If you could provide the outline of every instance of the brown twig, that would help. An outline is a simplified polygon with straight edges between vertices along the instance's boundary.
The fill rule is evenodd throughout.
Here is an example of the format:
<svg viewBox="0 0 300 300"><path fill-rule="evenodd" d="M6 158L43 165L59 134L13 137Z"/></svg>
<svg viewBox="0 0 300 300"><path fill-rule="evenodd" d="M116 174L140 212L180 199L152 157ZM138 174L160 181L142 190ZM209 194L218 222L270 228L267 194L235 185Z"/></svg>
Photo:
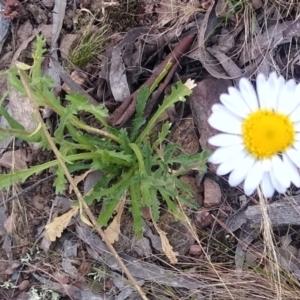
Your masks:
<svg viewBox="0 0 300 300"><path fill-rule="evenodd" d="M177 45L174 49L157 68L152 75L144 84L144 86L151 87L155 80L158 76L164 69L167 64L170 60L173 65L176 65L176 69L174 66L169 72L174 74L177 69L179 61L182 56L189 48L193 40L194 40L195 34L193 34L184 37ZM109 117L107 121L114 126L123 124L129 120L134 113L138 94L140 89L138 89L125 100ZM164 81L159 87L156 94L157 99L163 91L165 89L160 86L167 86L172 76L167 76Z"/></svg>

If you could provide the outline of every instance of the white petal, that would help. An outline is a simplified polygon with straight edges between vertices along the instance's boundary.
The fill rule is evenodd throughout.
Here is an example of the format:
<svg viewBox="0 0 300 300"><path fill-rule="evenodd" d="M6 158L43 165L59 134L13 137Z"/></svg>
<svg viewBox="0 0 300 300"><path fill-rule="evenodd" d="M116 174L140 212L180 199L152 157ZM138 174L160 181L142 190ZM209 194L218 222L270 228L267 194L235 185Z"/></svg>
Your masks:
<svg viewBox="0 0 300 300"><path fill-rule="evenodd" d="M239 87L241 94L243 97L248 106L252 112L257 110L258 108L258 102L256 93L251 83L248 79L244 78L241 78L239 82Z"/></svg>
<svg viewBox="0 0 300 300"><path fill-rule="evenodd" d="M260 108L264 109L265 107L266 109L266 99L267 99L269 95L268 94L269 90L268 87L268 83L265 77L261 72L257 77L256 79L256 83L258 98Z"/></svg>
<svg viewBox="0 0 300 300"><path fill-rule="evenodd" d="M300 143L300 133L298 132L296 132L295 137L296 141L299 141Z"/></svg>
<svg viewBox="0 0 300 300"><path fill-rule="evenodd" d="M294 128L296 132L300 132L300 122L294 124Z"/></svg>
<svg viewBox="0 0 300 300"><path fill-rule="evenodd" d="M269 198L273 196L275 189L272 183L269 172L265 172L262 179L261 184L262 194L263 192L264 197Z"/></svg>
<svg viewBox="0 0 300 300"><path fill-rule="evenodd" d="M235 146L223 147L222 147L216 150L209 158L209 162L216 164L219 164L227 161L239 154L244 148L244 145L233 145Z"/></svg>
<svg viewBox="0 0 300 300"><path fill-rule="evenodd" d="M272 170L274 174L275 177L281 185L287 188L290 186L290 182L289 178L286 173L286 169L281 159L278 155L274 155L271 160L272 160Z"/></svg>
<svg viewBox="0 0 300 300"><path fill-rule="evenodd" d="M278 102L280 91L284 88L285 84L285 79L281 76L277 76L276 72L272 72L267 79L265 78L263 74L259 74L257 77L256 81L257 85L257 92L260 105L261 108L266 109L277 109Z"/></svg>
<svg viewBox="0 0 300 300"><path fill-rule="evenodd" d="M264 172L269 172L271 170L272 166L272 164L271 159L263 159L262 162L262 164Z"/></svg>
<svg viewBox="0 0 300 300"><path fill-rule="evenodd" d="M211 108L212 112L221 112L221 114L224 110L224 105L220 104L213 104Z"/></svg>
<svg viewBox="0 0 300 300"><path fill-rule="evenodd" d="M285 151L287 152L285 152L294 164L299 168L300 168L300 157L299 152L295 149L291 147L290 148Z"/></svg>
<svg viewBox="0 0 300 300"><path fill-rule="evenodd" d="M296 84L294 79L292 79L288 81L287 82L282 89L282 91L280 92L277 104L277 108L276 110L284 114L285 114L289 115L295 108L299 103L299 101L295 96L295 90Z"/></svg>
<svg viewBox="0 0 300 300"><path fill-rule="evenodd" d="M255 163L255 159L250 155L248 155L232 172L229 176L229 177L228 181L231 186L236 186L238 185L246 178L247 174L254 164Z"/></svg>
<svg viewBox="0 0 300 300"><path fill-rule="evenodd" d="M217 176L221 176L229 173L241 164L244 160L248 154L245 150L230 160L220 164L216 171Z"/></svg>
<svg viewBox="0 0 300 300"><path fill-rule="evenodd" d="M269 93L268 91L268 96L266 99L266 108L271 109L276 109L280 93L280 92L283 88L285 85L285 81L283 77L279 75L278 77L276 73L277 72L272 72L269 76L268 80L267 78Z"/></svg>
<svg viewBox="0 0 300 300"><path fill-rule="evenodd" d="M225 107L224 105L220 104L214 104L212 107L212 114L216 113L221 114L219 113L226 115L224 116L229 116L233 118L238 120L242 120L242 118L238 116Z"/></svg>
<svg viewBox="0 0 300 300"><path fill-rule="evenodd" d="M209 117L208 122L212 127L222 132L224 132L234 134L241 134L242 132L242 125L241 121L236 118L232 117L230 114L224 113L215 112Z"/></svg>
<svg viewBox="0 0 300 300"><path fill-rule="evenodd" d="M300 142L296 141L295 143L294 141L293 147L294 147L297 152L298 150L298 156L300 153Z"/></svg>
<svg viewBox="0 0 300 300"><path fill-rule="evenodd" d="M289 176L290 180L296 187L300 187L300 177L299 172L295 165L285 153L284 152L282 156L283 158L283 162L287 171L287 176Z"/></svg>
<svg viewBox="0 0 300 300"><path fill-rule="evenodd" d="M244 184L244 191L246 195L251 195L254 191L259 185L262 179L264 171L263 172L262 162L260 161L256 161L254 165L250 170L247 176L246 177Z"/></svg>
<svg viewBox="0 0 300 300"><path fill-rule="evenodd" d="M295 123L300 121L300 105L298 105L292 112L289 116L290 120Z"/></svg>
<svg viewBox="0 0 300 300"><path fill-rule="evenodd" d="M224 134L218 134L208 139L209 144L213 145L214 146L224 147L241 144L243 143L243 140L241 136L240 135Z"/></svg>
<svg viewBox="0 0 300 300"><path fill-rule="evenodd" d="M240 93L237 89L233 87L229 87L228 90L229 94L221 94L220 96L220 100L223 105L232 112L238 116L244 118L246 118L250 113L251 112Z"/></svg>
<svg viewBox="0 0 300 300"><path fill-rule="evenodd" d="M286 192L286 188L280 184L280 182L276 179L274 174L272 170L268 173L270 174L270 178L274 187L276 191L282 194L284 194Z"/></svg>

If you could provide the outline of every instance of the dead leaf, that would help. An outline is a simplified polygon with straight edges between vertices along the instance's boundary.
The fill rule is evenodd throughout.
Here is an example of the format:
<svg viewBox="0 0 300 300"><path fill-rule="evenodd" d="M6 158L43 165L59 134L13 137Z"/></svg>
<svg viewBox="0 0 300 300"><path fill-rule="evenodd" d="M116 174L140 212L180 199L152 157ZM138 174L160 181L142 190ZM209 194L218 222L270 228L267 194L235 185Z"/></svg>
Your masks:
<svg viewBox="0 0 300 300"><path fill-rule="evenodd" d="M29 98L22 97L20 93L15 90L9 85L8 84L9 97L10 105L12 112L12 117L23 126L27 131L32 132L36 129L37 125L37 123L34 118L33 116L34 108L33 104Z"/></svg>
<svg viewBox="0 0 300 300"><path fill-rule="evenodd" d="M72 72L70 76L71 78L78 86L83 87L86 83L88 79L88 76L84 73L82 71L76 70ZM65 82L62 86L62 88L65 92L69 93L73 91L72 90Z"/></svg>
<svg viewBox="0 0 300 300"><path fill-rule="evenodd" d="M37 128L37 124L36 120L33 115L34 111L33 105L30 99L26 97L22 97L21 94L14 89L8 84L9 98L9 103L11 110L13 118L22 125L27 131L32 132ZM33 34L32 36L25 40L24 40L15 53L12 59L11 66L14 67L21 52L26 49L31 41L35 38L38 31Z"/></svg>
<svg viewBox="0 0 300 300"><path fill-rule="evenodd" d="M50 223L45 226L45 232L44 234L45 238L53 242L55 241L57 237L61 237L63 231L68 225L72 217L78 213L79 207L73 207L70 211L58 217L57 217Z"/></svg>
<svg viewBox="0 0 300 300"><path fill-rule="evenodd" d="M19 41L19 43L20 43L29 38L33 33L33 27L30 20L27 20L26 22L21 25L18 29L16 35L17 33L17 37Z"/></svg>
<svg viewBox="0 0 300 300"><path fill-rule="evenodd" d="M80 217L81 221L90 227L93 227L93 225L86 217L82 211L80 214Z"/></svg>
<svg viewBox="0 0 300 300"><path fill-rule="evenodd" d="M115 101L123 102L129 97L131 93L129 88L127 75L126 71L127 67L132 66L127 64L129 60L130 62L134 51L134 42L136 38L142 35L148 33L149 29L141 27L138 28L135 28L128 31L121 42L115 47L111 55L111 63L109 76L109 80L111 91L114 97ZM126 60L127 66L125 63Z"/></svg>
<svg viewBox="0 0 300 300"><path fill-rule="evenodd" d="M60 293L70 299L76 300L87 299L100 300L104 300L104 296L103 298L99 293L94 293L88 289L82 287L78 287L74 285L69 284L65 284L63 283L65 279L58 279L54 278L55 280L56 281L51 281L48 277L44 277L40 276L39 275L34 273L33 275L42 285L47 286L47 288L53 291Z"/></svg>
<svg viewBox="0 0 300 300"><path fill-rule="evenodd" d="M52 37L52 47L55 47L60 34L63 23L64 18L65 14L66 4L66 0L55 0L55 5L53 11L53 18Z"/></svg>
<svg viewBox="0 0 300 300"><path fill-rule="evenodd" d="M202 81L198 83L196 88L193 89L193 93L190 97L190 102L193 118L198 130L200 137L200 144L202 149L208 149L213 151L215 149L207 143L208 138L209 138L217 133L213 128L211 128L207 121L211 113L211 108L213 104L219 103L219 97L222 93L226 93L228 88L231 84L231 81L227 80L211 78L207 78Z"/></svg>
<svg viewBox="0 0 300 300"><path fill-rule="evenodd" d="M170 244L166 233L160 229L152 217L152 220L153 224L161 239L162 247L163 251L168 258L172 264L174 264L178 263L178 261L177 257L179 254L178 252L174 252L173 249L173 248Z"/></svg>
<svg viewBox="0 0 300 300"><path fill-rule="evenodd" d="M110 225L109 225L105 231L104 231L107 238L111 244L119 240L120 229L121 219L125 203L126 199L126 197L127 196L123 195L115 210L117 213Z"/></svg>
<svg viewBox="0 0 300 300"><path fill-rule="evenodd" d="M246 223L242 225L240 233L239 232L238 242L235 253L235 263L236 267L235 268L237 275L238 275L242 272L246 256L247 250L250 244L257 238L259 234L257 230L253 230L250 225L249 223Z"/></svg>
<svg viewBox="0 0 300 300"><path fill-rule="evenodd" d="M76 279L78 275L78 269L74 266L72 264L72 259L76 258L78 254L77 247L77 241L75 240L65 240L63 243L63 247L62 260L61 265L64 271L65 272L71 276L72 278Z"/></svg>
<svg viewBox="0 0 300 300"><path fill-rule="evenodd" d="M75 40L77 40L81 37L77 34L67 34L63 36L61 40L59 50L60 48L62 58L67 59L68 55L69 55L71 46L74 45Z"/></svg>
<svg viewBox="0 0 300 300"><path fill-rule="evenodd" d="M291 246L292 240L293 240L291 235L290 234L286 234L280 238L282 245L277 249L277 253L278 261L282 268L285 270L291 272L299 281L300 275L300 267L298 258L297 260L298 248L292 245Z"/></svg>
<svg viewBox="0 0 300 300"><path fill-rule="evenodd" d="M82 194L86 195L94 188L97 183L98 182L103 178L104 174L101 170L96 170L89 174L88 175L85 180L84 183L84 193Z"/></svg>
<svg viewBox="0 0 300 300"><path fill-rule="evenodd" d="M100 104L92 97L82 88L75 83L70 76L64 69L60 64L56 58L55 60L52 56L51 58L52 64L53 64L53 68L55 68L55 72L57 72L62 80L71 88L73 93L77 93L82 95L89 100L90 103L96 106Z"/></svg>
<svg viewBox="0 0 300 300"><path fill-rule="evenodd" d="M185 24L189 14L192 15L195 10L199 12L204 9L200 9L199 1L186 1L183 6L181 0L160 0L158 5L154 5L154 11L157 15L157 19L156 23L157 29L168 25L169 28L176 23L176 30L181 24ZM152 5L153 7L153 1L151 1Z"/></svg>
<svg viewBox="0 0 300 300"><path fill-rule="evenodd" d="M12 212L12 213L4 222L4 227L7 233L11 235L15 230L14 219L15 215L16 214Z"/></svg>
<svg viewBox="0 0 300 300"><path fill-rule="evenodd" d="M62 27L65 14L66 6L66 0L55 0L55 5L53 9L53 21L52 30L51 51L51 57L57 60L58 60L57 47L57 43ZM50 60L49 65L49 69L47 70L47 74L52 78L56 87L59 88L61 86L59 73L55 67L52 60Z"/></svg>
<svg viewBox="0 0 300 300"><path fill-rule="evenodd" d="M41 28L41 33L44 37L46 39L46 43L49 45L51 45L52 37L52 25L50 24L43 24L39 27Z"/></svg>
<svg viewBox="0 0 300 300"><path fill-rule="evenodd" d="M27 151L24 149L17 149L19 150L12 151L8 151L4 153L0 159L0 166L4 166L3 167L15 170L24 170L28 168L27 163L28 162Z"/></svg>
<svg viewBox="0 0 300 300"><path fill-rule="evenodd" d="M207 47L206 50L217 59L224 69L229 76L229 77L234 78L239 78L243 76L243 72L242 71L230 57L220 51L219 50Z"/></svg>
<svg viewBox="0 0 300 300"><path fill-rule="evenodd" d="M282 23L278 22L274 25L269 26L262 34L258 35L257 40L254 42L252 41L248 43L248 45L243 48L240 55L238 63L240 65L246 64L248 62L257 58L261 54L265 55L268 51L273 50L278 46L286 43L290 43L294 38L300 36L299 24L299 20L294 21L286 21Z"/></svg>
<svg viewBox="0 0 300 300"><path fill-rule="evenodd" d="M218 23L218 19L214 10L213 9L214 5L214 1L212 1L205 14L204 18L199 25L199 28L197 36L197 40L198 44L196 48L190 52L187 56L194 59L199 60L202 64L206 71L216 78L221 78L226 79L230 78L226 73L224 69L220 63L206 50L206 43L207 39L213 32Z"/></svg>
<svg viewBox="0 0 300 300"><path fill-rule="evenodd" d="M222 27L221 32L218 36L217 42L212 45L211 48L215 50L217 50L225 54L227 54L231 52L236 46L236 38L238 34L239 32L240 34L241 29L236 29L233 33L232 31Z"/></svg>
<svg viewBox="0 0 300 300"><path fill-rule="evenodd" d="M122 253L122 257L132 276L158 284L170 286L178 288L183 287L189 289L201 288L206 286L205 282L190 277L182 276L174 271L169 271L152 263L144 262L144 261ZM97 234L93 233L89 228L83 227L78 221L76 224L76 232L78 236L87 246L88 253L93 259L105 261L108 267L121 273L121 270L114 256L109 251L107 247Z"/></svg>
<svg viewBox="0 0 300 300"><path fill-rule="evenodd" d="M91 169L85 172L85 173L78 176L75 176L73 180L76 186L77 186L79 182L83 181L87 176L89 174L92 172L93 172L95 171ZM72 193L73 189L71 185L69 187L69 193Z"/></svg>

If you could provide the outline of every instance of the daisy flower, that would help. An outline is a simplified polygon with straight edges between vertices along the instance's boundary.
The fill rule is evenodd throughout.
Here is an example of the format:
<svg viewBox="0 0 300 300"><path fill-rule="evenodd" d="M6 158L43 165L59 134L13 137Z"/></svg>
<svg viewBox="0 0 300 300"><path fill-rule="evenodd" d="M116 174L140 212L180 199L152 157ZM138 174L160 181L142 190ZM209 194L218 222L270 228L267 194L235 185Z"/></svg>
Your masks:
<svg viewBox="0 0 300 300"><path fill-rule="evenodd" d="M220 95L220 104L212 105L212 113L208 120L209 124L214 128L222 132L208 139L211 145L219 147L209 158L210 163L218 164L217 175L223 175L230 173L228 181L231 186L236 186L244 181L244 191L246 195L251 195L259 185L265 197L271 197L277 191L284 194L291 183L300 188L300 177L298 169L300 165L300 84L296 84L295 80L285 81L283 77L272 72L267 79L261 73L256 78L256 92L249 80L242 78L239 82L238 88L228 87L228 93Z"/></svg>

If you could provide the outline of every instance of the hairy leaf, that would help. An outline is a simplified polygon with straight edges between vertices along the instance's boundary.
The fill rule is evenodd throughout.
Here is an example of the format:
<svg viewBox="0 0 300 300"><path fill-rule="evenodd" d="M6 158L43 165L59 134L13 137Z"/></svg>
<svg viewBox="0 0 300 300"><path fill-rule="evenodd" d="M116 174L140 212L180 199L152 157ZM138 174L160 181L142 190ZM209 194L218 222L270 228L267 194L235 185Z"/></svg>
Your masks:
<svg viewBox="0 0 300 300"><path fill-rule="evenodd" d="M130 146L130 139L129 139L127 130L125 128L121 128L119 131L118 138L119 136L120 144L121 146L124 150L126 154L132 154L133 152L133 151Z"/></svg>
<svg viewBox="0 0 300 300"><path fill-rule="evenodd" d="M100 226L107 226L107 224L110 219L113 215L115 209L119 201L119 198L106 198L103 202L104 207L97 221Z"/></svg>
<svg viewBox="0 0 300 300"><path fill-rule="evenodd" d="M66 99L72 103L72 107L76 108L77 111L83 111L88 112L95 116L103 125L107 125L107 123L105 120L108 114L107 110L103 105L95 106L91 105L89 101L83 96L79 94L71 93L69 93L66 97Z"/></svg>
<svg viewBox="0 0 300 300"><path fill-rule="evenodd" d="M67 181L64 175L63 169L59 166L58 165L56 172L57 177L56 178L53 185L54 185L55 189L55 193L57 194L61 194L65 189Z"/></svg>
<svg viewBox="0 0 300 300"><path fill-rule="evenodd" d="M132 124L132 128L130 138L130 139L133 143L138 135L139 131L143 125L144 125L146 120L143 116L147 101L150 95L150 91L148 87L146 86L142 86L137 97L136 112Z"/></svg>
<svg viewBox="0 0 300 300"><path fill-rule="evenodd" d="M143 225L143 219L142 208L140 198L141 200L140 189L139 184L135 183L130 185L130 194L131 198L130 205L130 210L133 216L133 228L138 238L141 238L143 233L142 229Z"/></svg>
<svg viewBox="0 0 300 300"><path fill-rule="evenodd" d="M139 143L145 139L145 137L149 135L153 127L158 119L161 115L163 113L170 107L172 107L175 103L179 101L183 102L185 101L185 97L190 95L193 91L187 87L187 86L180 82L178 82L176 88L172 86L172 90L170 95L166 98L164 100L162 104L158 109L151 119L149 121L146 127L138 137L136 142Z"/></svg>

